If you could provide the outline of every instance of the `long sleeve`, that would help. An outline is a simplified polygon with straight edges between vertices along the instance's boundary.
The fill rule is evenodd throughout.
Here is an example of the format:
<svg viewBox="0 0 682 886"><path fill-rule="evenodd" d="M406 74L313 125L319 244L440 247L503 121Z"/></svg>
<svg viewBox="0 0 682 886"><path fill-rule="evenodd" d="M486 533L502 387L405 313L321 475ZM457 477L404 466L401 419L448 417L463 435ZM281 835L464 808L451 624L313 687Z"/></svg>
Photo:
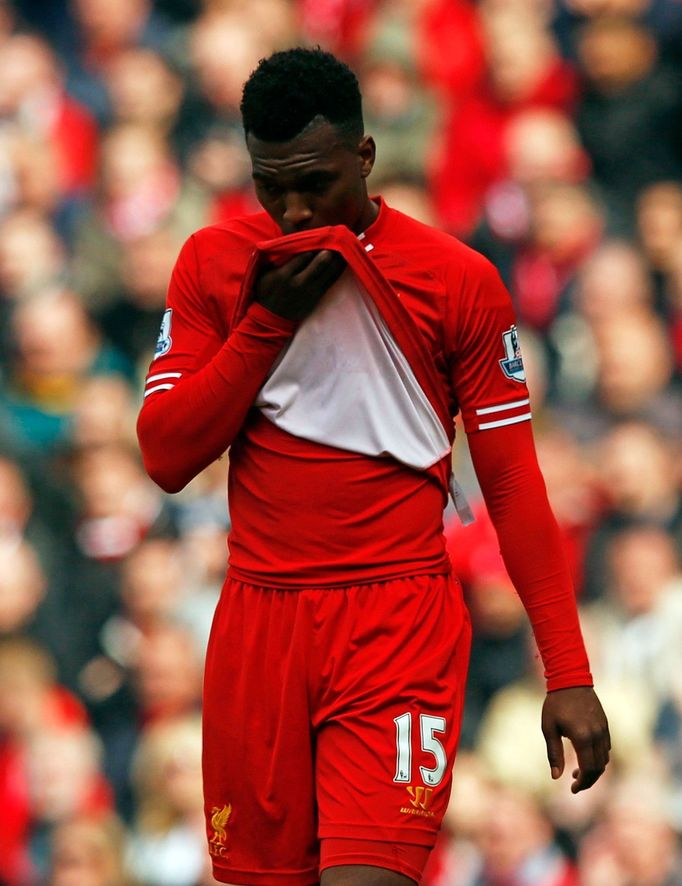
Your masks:
<svg viewBox="0 0 682 886"><path fill-rule="evenodd" d="M557 524L550 507L535 453L530 423L524 422L512 426L469 434L469 445L475 470L492 520L495 527L506 568L528 614L543 662L548 690L593 684L579 623L575 595Z"/></svg>
<svg viewBox="0 0 682 886"><path fill-rule="evenodd" d="M273 314L258 304L252 304L239 324L225 337L226 320L215 316L200 286L200 270L194 243L191 237L180 254L170 282L167 307L155 357L147 377L144 403L138 420L137 431L146 471L167 492L178 492L198 473L225 452L234 440L275 360L292 335L295 324Z"/></svg>
<svg viewBox="0 0 682 886"><path fill-rule="evenodd" d="M505 564L530 620L543 661L549 690L593 683L579 624L574 590L556 521L551 510L535 452L531 426L530 402L511 300L493 266L478 255L472 259L472 277L460 288L452 323L454 347L451 374L453 388L462 414L474 466L497 535Z"/></svg>

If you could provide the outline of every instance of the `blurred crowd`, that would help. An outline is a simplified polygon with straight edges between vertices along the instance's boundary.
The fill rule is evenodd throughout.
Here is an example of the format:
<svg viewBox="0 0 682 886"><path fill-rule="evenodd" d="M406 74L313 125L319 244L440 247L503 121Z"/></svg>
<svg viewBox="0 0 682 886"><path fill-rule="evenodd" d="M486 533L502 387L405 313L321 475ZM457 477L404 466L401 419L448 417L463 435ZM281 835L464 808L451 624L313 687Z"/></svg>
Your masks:
<svg viewBox="0 0 682 886"><path fill-rule="evenodd" d="M673 0L18 0L0 0L0 886L206 886L213 883L204 844L200 774L201 668L207 634L226 566L226 457L215 463L177 496L165 496L145 475L135 443L134 422L175 256L192 230L256 209L238 111L242 84L259 59L276 48L317 43L346 59L360 76L367 128L379 145L371 186L392 205L460 237L494 260L514 298L529 380L539 456L573 571L595 678L611 722L614 760L606 775L589 793L570 795L571 758L560 781L550 781L539 723L544 678L522 609L504 569L460 434L455 464L479 517L467 530L447 511L448 543L471 609L475 634L463 738L450 811L423 886L677 886L682 883L682 100L682 4Z"/></svg>

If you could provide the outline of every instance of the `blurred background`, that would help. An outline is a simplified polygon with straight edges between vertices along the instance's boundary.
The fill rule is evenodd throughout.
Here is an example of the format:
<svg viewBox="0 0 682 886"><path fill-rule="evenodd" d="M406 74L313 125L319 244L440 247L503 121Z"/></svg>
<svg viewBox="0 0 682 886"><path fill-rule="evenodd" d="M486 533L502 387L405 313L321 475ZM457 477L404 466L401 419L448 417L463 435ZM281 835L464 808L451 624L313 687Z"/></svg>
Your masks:
<svg viewBox="0 0 682 886"><path fill-rule="evenodd" d="M455 465L479 516L466 530L447 512L448 542L472 612L475 635L462 745L447 823L424 880L425 886L657 886L682 885L682 458L682 4L677 0L110 0L0 0L0 886L204 886L211 883L201 813L199 722L202 662L207 633L226 565L226 458L211 466L178 496L165 496L145 477L135 443L134 426L142 381L155 343L170 271L182 241L196 228L257 209L237 111L242 84L259 59L276 48L319 44L347 60L359 74L368 128L380 147L370 187L395 207L455 234L486 254L498 267L515 301L529 378L539 455L570 558L595 677L613 729L613 762L605 777L587 794L569 795L570 775L551 783L539 726L543 678L523 611L506 574L460 437Z"/></svg>

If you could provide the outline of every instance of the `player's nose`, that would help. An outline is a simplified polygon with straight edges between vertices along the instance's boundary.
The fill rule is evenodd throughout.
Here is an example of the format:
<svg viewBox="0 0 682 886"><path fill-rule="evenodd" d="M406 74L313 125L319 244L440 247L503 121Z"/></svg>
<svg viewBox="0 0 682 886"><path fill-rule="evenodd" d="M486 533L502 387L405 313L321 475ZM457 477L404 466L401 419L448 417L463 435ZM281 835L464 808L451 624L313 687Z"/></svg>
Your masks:
<svg viewBox="0 0 682 886"><path fill-rule="evenodd" d="M313 212L310 206L306 203L305 199L301 194L294 192L289 192L284 196L285 204L285 209L283 218L286 228L292 231L302 230L307 227L313 216Z"/></svg>

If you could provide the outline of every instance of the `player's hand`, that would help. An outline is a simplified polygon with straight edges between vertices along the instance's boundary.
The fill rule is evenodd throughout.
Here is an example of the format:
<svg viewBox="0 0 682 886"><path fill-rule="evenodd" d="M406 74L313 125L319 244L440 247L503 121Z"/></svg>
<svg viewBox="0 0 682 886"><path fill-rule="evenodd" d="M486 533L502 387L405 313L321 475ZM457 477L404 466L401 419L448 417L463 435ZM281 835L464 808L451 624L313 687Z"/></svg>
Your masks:
<svg viewBox="0 0 682 886"><path fill-rule="evenodd" d="M603 773L608 762L611 745L607 719L597 695L591 687L573 687L547 693L542 712L542 729L547 747L547 752L552 778L557 779L563 772L565 763L562 737L568 738L574 747L579 766L572 774L574 779L570 791L577 793L592 786Z"/></svg>
<svg viewBox="0 0 682 886"><path fill-rule="evenodd" d="M339 253L329 250L323 250L298 254L281 266L265 265L254 284L254 300L279 316L292 320L301 320L311 312L325 293L341 275L346 266L346 262Z"/></svg>

